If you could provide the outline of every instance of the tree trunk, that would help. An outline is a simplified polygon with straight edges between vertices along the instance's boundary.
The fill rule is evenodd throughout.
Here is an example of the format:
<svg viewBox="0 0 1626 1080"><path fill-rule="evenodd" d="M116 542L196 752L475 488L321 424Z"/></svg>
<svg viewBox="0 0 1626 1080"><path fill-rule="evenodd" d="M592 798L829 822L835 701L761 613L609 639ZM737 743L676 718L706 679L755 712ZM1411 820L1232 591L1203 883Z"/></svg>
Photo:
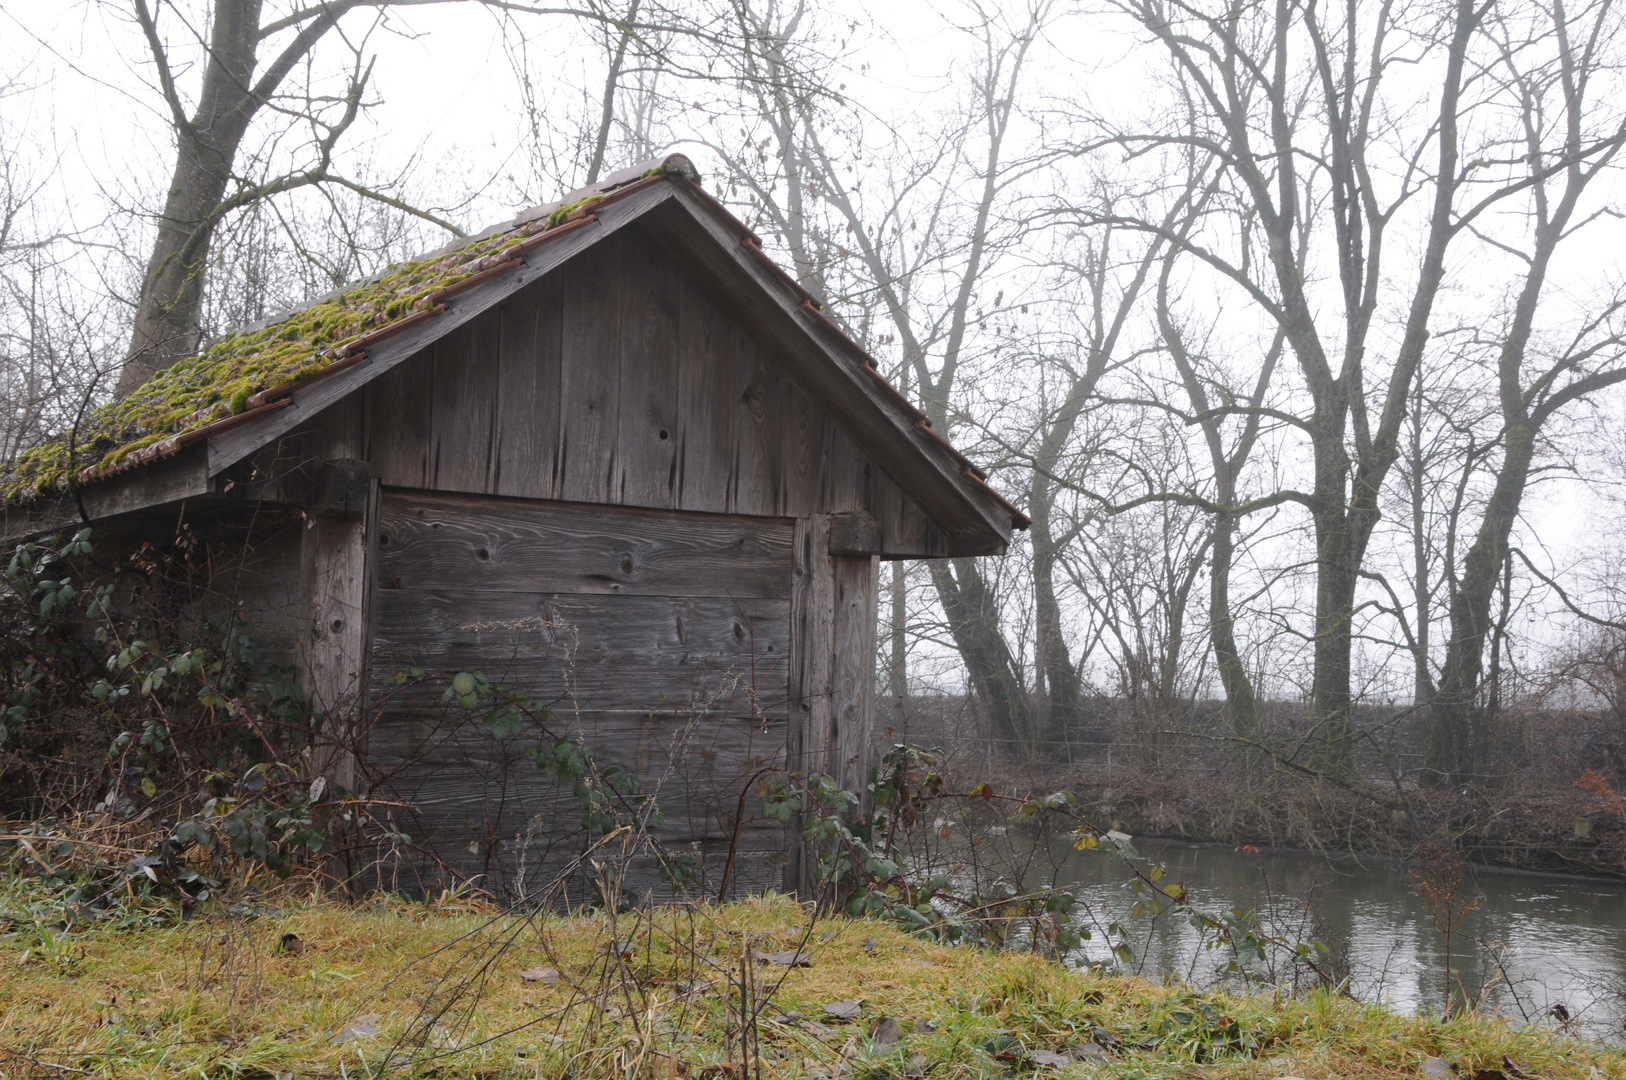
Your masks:
<svg viewBox="0 0 1626 1080"><path fill-rule="evenodd" d="M966 666L974 695L990 726L993 737L1006 741L1020 759L1032 761L1038 749L1032 704L1018 668L1000 629L996 598L984 582L974 558L931 561L932 578L943 606L952 636Z"/></svg>
<svg viewBox="0 0 1626 1080"><path fill-rule="evenodd" d="M1045 690L1037 703L1036 728L1040 738L1060 748L1067 746L1077 727L1081 685L1080 672L1074 667L1064 632L1054 578L1058 549L1051 529L1052 487L1039 470L1035 470L1029 509L1031 518L1032 570L1035 594L1035 628L1037 665Z"/></svg>
<svg viewBox="0 0 1626 1080"><path fill-rule="evenodd" d="M1450 636L1445 663L1432 712L1424 764L1431 779L1440 784L1456 784L1472 777L1479 762L1474 711L1482 673L1485 642L1491 628L1491 609L1508 555L1508 540L1518 516L1535 446L1536 427L1527 420L1520 424L1509 424L1505 434L1507 448L1499 474L1474 542L1465 559L1463 572L1450 601Z"/></svg>
<svg viewBox="0 0 1626 1080"><path fill-rule="evenodd" d="M1314 666L1311 701L1311 722L1317 727L1318 765L1333 770L1346 770L1353 766L1354 729L1352 719L1352 627L1358 572L1365 545L1359 542L1341 505L1324 505L1314 516L1317 547L1317 591L1315 617Z"/></svg>
<svg viewBox="0 0 1626 1080"><path fill-rule="evenodd" d="M1210 636L1216 664L1226 697L1226 706L1233 732L1240 738L1256 739L1262 734L1255 691L1236 642L1234 618L1229 593L1230 575L1234 559L1235 533L1238 523L1232 513L1223 510L1212 518L1214 530L1210 579Z"/></svg>
<svg viewBox="0 0 1626 1080"><path fill-rule="evenodd" d="M247 126L258 107L252 88L259 36L261 0L216 0L209 44L209 58L197 107L190 118L184 118L172 89L168 87L177 143L176 162L150 259L143 278L130 345L116 391L121 398L176 360L193 354L199 345L204 276L219 207L232 180L232 166Z"/></svg>
<svg viewBox="0 0 1626 1080"><path fill-rule="evenodd" d="M898 560L891 563L891 589L888 680L888 692L895 704L908 696L907 679L907 655L906 626L907 614L906 597L907 569L904 561Z"/></svg>

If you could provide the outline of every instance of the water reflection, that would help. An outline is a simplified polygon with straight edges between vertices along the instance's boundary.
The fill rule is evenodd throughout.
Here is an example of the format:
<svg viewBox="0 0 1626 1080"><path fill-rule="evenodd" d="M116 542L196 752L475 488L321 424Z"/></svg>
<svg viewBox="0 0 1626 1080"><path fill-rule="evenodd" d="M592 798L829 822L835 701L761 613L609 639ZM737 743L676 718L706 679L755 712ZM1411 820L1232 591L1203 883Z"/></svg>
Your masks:
<svg viewBox="0 0 1626 1080"><path fill-rule="evenodd" d="M1347 965L1351 991L1364 1000L1380 1000L1399 1010L1440 1010L1446 998L1447 955L1423 902L1408 891L1408 870L1388 864L1145 843L1141 854L1166 864L1171 878L1185 882L1195 905L1206 912L1255 909L1269 928L1288 936L1301 932L1331 944ZM1542 1020L1558 1005L1590 1036L1620 1040L1626 1005L1626 887L1619 883L1468 870L1462 892L1482 897L1479 907L1467 915L1450 960L1451 983L1491 1009L1518 1020ZM1178 975L1200 983L1212 981L1223 957L1201 949L1202 937L1183 916L1167 913L1153 920L1127 918L1135 900L1116 857L1100 853L1065 853L1058 848L1059 882L1070 884L1098 912L1129 927L1135 938L1136 968L1145 975ZM1090 959L1107 959L1107 945L1098 937L1084 947Z"/></svg>

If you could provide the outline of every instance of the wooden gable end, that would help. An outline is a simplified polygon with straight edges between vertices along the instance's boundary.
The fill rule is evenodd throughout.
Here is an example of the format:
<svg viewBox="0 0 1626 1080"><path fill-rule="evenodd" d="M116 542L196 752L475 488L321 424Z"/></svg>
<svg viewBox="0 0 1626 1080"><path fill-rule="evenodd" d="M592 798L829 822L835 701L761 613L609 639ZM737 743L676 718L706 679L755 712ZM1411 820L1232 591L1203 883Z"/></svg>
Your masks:
<svg viewBox="0 0 1626 1080"><path fill-rule="evenodd" d="M791 518L862 511L874 516L882 557L930 557L948 554L947 538L906 494L793 379L774 353L740 325L709 287L635 226L622 230L453 331L235 467L233 479L275 498L266 486L318 459L363 458L384 486L663 509Z"/></svg>

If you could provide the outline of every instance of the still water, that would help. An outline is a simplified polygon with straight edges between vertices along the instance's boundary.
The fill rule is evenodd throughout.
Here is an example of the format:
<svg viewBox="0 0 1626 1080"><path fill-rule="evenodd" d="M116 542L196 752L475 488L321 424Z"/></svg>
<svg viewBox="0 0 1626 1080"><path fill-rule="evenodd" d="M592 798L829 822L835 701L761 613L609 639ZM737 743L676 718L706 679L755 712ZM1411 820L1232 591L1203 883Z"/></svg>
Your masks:
<svg viewBox="0 0 1626 1080"><path fill-rule="evenodd" d="M1170 879L1184 882L1196 907L1208 913L1253 909L1276 934L1328 943L1342 960L1352 992L1361 999L1385 1001L1398 1011L1439 1010L1445 1002L1448 954L1423 901L1408 890L1410 869L1375 861L1188 847L1147 842L1136 844L1142 856L1163 863ZM1584 1033L1616 1042L1626 1038L1626 883L1470 869L1462 878L1461 894L1480 903L1465 916L1450 958L1450 983L1486 1008L1516 1019L1551 1023L1555 1005ZM1201 983L1213 981L1222 954L1203 949L1200 933L1178 914L1129 920L1136 895L1125 885L1126 871L1115 857L1097 853L1071 853L1061 861L1059 877L1103 919L1118 919L1132 932L1136 958L1128 967L1148 976L1176 975ZM1107 957L1107 947L1099 934L1084 947L1091 960Z"/></svg>

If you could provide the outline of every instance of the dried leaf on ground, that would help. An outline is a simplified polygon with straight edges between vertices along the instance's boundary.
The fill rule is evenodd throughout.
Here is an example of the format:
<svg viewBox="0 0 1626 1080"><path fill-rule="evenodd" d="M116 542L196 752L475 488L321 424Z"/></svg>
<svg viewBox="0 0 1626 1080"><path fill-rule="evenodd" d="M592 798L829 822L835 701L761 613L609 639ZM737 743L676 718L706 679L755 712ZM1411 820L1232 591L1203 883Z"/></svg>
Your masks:
<svg viewBox="0 0 1626 1080"><path fill-rule="evenodd" d="M754 960L786 967L811 967L811 954L795 950L769 953L753 949L750 954Z"/></svg>
<svg viewBox="0 0 1626 1080"><path fill-rule="evenodd" d="M536 967L522 972L520 977L526 982L541 982L548 986L552 986L556 984L558 977L558 973L555 969L548 967Z"/></svg>
<svg viewBox="0 0 1626 1080"><path fill-rule="evenodd" d="M1438 1057L1426 1057L1422 1062L1420 1070L1423 1076L1429 1080L1455 1080L1457 1069L1457 1064Z"/></svg>
<svg viewBox="0 0 1626 1080"><path fill-rule="evenodd" d="M1074 1060L1070 1054L1059 1053L1044 1049L1038 1049L1031 1052L1030 1057L1034 1064L1041 1067L1048 1067L1059 1068L1070 1063Z"/></svg>
<svg viewBox="0 0 1626 1080"><path fill-rule="evenodd" d="M890 1017L882 1017L870 1028L870 1039L874 1047L878 1049L886 1049L894 1045L904 1037L904 1031L897 1021Z"/></svg>
<svg viewBox="0 0 1626 1080"><path fill-rule="evenodd" d="M827 1002L823 1007L828 1015L841 1020L851 1020L857 1017L861 1011L861 1002L853 1001L838 1001Z"/></svg>

